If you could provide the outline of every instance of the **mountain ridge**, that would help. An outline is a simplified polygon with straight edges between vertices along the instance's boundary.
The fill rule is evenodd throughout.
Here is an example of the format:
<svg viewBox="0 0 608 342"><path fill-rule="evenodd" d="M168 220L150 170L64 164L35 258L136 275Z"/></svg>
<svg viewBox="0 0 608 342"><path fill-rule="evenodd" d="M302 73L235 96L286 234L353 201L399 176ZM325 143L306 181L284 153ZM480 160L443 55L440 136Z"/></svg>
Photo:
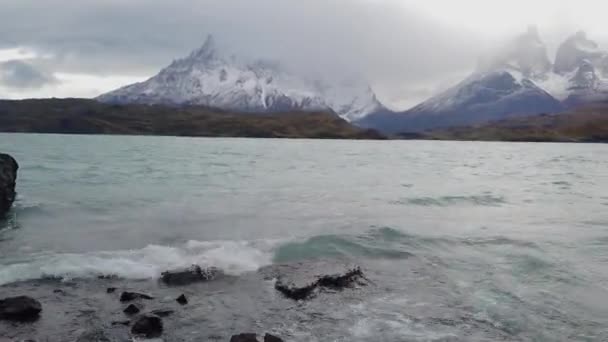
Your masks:
<svg viewBox="0 0 608 342"><path fill-rule="evenodd" d="M96 99L102 102L125 104L129 103L175 105L200 105L242 112L276 112L293 110L304 111L315 111L331 109L347 120L355 120L372 112L383 110L384 106L378 100L370 85L358 79L346 81L333 82L323 79L300 75L288 69L276 61L257 59L250 60L228 55L218 49L214 38L210 34L202 47L191 52L187 57L175 60L156 75L143 82L132 84L101 95Z"/></svg>

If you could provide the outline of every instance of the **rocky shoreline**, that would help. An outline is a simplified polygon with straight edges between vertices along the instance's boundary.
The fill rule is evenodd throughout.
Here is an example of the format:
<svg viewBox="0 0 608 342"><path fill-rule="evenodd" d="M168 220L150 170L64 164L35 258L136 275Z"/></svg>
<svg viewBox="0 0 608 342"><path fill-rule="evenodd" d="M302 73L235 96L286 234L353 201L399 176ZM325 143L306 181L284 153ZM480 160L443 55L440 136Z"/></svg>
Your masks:
<svg viewBox="0 0 608 342"><path fill-rule="evenodd" d="M76 341L128 341L134 337L145 338L166 338L166 320L187 316L189 310L197 310L196 304L191 304L190 298L200 295L198 291L191 292L187 291L199 284L203 286L228 280L232 283L239 280L225 275L221 270L213 267L207 268L194 265L189 268L166 271L158 278L156 291L167 290L181 294L170 297L165 293L154 293L154 287L141 292L132 289L134 285L129 281L110 276L100 276L97 281L104 283L110 281L112 285L94 296L104 296L103 301L112 303L113 311L123 311L111 313L112 317L123 316L113 320L82 331L76 337ZM270 282L278 295L295 303L303 303L322 293L331 295L347 289L366 285L368 282L359 266L335 262L310 262L268 266L256 272L264 282ZM27 296L21 295L0 300L0 324L3 320L24 333L16 334L23 341L40 341L40 331L34 336L24 336L28 330L27 326L33 324L42 319L50 319L56 308L51 308L52 304ZM270 331L266 332L258 338L258 333L246 332L232 334L230 342L253 342L257 341L274 342L285 341L277 334ZM61 298L75 295L74 289L78 287L80 282L86 283L86 280L73 280L66 283L64 288L53 289L53 294ZM221 340L228 337L216 336L215 340Z"/></svg>

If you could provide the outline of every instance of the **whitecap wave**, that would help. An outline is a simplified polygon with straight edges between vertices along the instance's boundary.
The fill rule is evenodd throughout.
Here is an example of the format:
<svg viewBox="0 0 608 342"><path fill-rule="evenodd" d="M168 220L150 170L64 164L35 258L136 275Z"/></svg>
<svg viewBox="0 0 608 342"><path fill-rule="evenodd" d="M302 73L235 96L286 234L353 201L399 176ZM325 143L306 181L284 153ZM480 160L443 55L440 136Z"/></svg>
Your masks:
<svg viewBox="0 0 608 342"><path fill-rule="evenodd" d="M151 279L159 277L160 273L166 270L190 266L194 264L204 267L218 267L228 274L237 275L242 273L256 270L271 263L274 247L279 242L267 240L259 241L190 241L180 246L172 246L150 245L142 249L132 250L94 252L81 254L71 253L40 253L32 256L29 261L10 264L0 267L0 285L21 281L46 278L60 278L64 279L97 277L103 275L112 275L128 279Z"/></svg>

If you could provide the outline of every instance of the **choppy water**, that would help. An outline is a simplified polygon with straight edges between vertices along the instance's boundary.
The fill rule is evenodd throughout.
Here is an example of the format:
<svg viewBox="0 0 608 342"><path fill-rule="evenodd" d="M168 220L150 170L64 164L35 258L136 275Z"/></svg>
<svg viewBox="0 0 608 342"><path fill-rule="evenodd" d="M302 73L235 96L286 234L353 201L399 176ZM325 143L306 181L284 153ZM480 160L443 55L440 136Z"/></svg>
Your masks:
<svg viewBox="0 0 608 342"><path fill-rule="evenodd" d="M221 267L233 276L227 280L185 288L194 304L169 320L165 341L227 340L230 334L245 331L272 331L292 341L608 341L608 145L440 142L267 140L0 134L0 151L12 154L19 162L18 199L8 219L0 224L0 295L29 294L42 300L46 315L28 328L0 323L0 336L57 341L73 340L83 325L105 324L120 307L103 292L106 286L115 285L155 292L169 306L175 290L159 288L155 280L162 270L195 264ZM354 261L362 266L373 285L323 296L297 304L277 296L268 282L261 279L255 270L268 265L317 259ZM97 280L97 275L119 275L119 280ZM60 296L52 290L66 286L68 295ZM63 282L39 279L62 278Z"/></svg>

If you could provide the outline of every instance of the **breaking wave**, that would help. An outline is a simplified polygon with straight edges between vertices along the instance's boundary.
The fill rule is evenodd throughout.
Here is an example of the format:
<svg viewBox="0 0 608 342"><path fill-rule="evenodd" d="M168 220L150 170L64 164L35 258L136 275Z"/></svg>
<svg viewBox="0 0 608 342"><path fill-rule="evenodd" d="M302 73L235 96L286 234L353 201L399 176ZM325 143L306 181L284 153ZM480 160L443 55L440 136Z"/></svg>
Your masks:
<svg viewBox="0 0 608 342"><path fill-rule="evenodd" d="M205 267L213 266L223 269L226 273L236 275L244 272L253 271L270 263L272 258L272 248L275 242L271 241L190 241L180 246L172 246L150 245L144 248L136 250L108 251L79 254L71 253L42 253L34 255L30 260L4 265L0 270L0 285L16 282L36 279L51 278L71 279L76 278L87 278L110 275L128 279L148 279L157 278L161 272L171 269L186 267L195 264Z"/></svg>

